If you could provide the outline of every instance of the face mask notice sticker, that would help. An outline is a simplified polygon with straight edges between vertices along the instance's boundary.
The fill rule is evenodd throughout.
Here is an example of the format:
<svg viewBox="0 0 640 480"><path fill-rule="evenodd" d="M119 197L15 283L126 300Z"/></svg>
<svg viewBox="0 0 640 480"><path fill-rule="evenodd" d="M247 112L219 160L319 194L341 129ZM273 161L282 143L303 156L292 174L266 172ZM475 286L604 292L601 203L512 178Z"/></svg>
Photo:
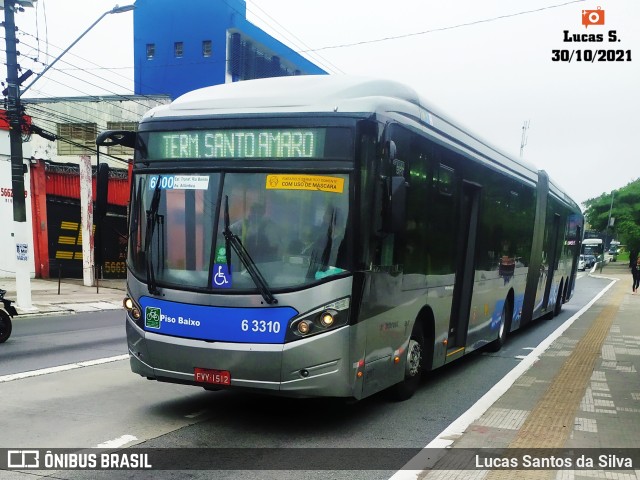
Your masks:
<svg viewBox="0 0 640 480"><path fill-rule="evenodd" d="M309 190L336 193L343 193L344 189L344 178L328 176L306 175L299 174L293 175L271 174L273 175L267 175L265 188L275 190Z"/></svg>

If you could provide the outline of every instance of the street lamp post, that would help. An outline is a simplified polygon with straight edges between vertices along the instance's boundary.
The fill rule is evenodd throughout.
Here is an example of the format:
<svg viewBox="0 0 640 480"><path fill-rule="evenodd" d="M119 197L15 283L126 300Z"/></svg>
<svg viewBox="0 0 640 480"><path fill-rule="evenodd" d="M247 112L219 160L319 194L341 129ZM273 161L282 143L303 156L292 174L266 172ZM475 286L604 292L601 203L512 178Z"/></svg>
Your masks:
<svg viewBox="0 0 640 480"><path fill-rule="evenodd" d="M116 5L113 9L105 12L91 25L71 44L57 57L28 85L20 92L20 95L24 94L31 86L51 68L92 29L107 15L121 13L133 10L136 6L132 5L128 5L120 7Z"/></svg>
<svg viewBox="0 0 640 480"><path fill-rule="evenodd" d="M16 302L19 307L26 310L32 310L30 276L27 246L33 235L31 226L27 225L24 180L24 171L22 141L22 111L20 97L103 18L107 15L125 12L135 9L135 5L117 6L104 13L49 65L26 87L20 92L20 84L26 77L18 78L17 45L14 11L24 6L32 6L36 0L4 0L0 7L4 10L5 18L4 26L5 30L7 61L7 117L9 121L10 129L11 170L12 176L14 235L17 259L16 268L16 285L17 295Z"/></svg>

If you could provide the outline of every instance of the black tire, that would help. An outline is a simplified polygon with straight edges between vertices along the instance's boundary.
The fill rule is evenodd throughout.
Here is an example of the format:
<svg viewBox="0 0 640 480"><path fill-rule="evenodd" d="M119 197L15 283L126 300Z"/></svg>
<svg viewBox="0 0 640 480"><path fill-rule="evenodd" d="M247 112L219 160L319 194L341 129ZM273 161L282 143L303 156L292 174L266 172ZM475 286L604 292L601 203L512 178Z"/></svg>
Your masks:
<svg viewBox="0 0 640 480"><path fill-rule="evenodd" d="M10 336L12 331L12 323L9 315L4 312L0 310L0 343L4 343Z"/></svg>
<svg viewBox="0 0 640 480"><path fill-rule="evenodd" d="M563 282L561 282L560 287L559 287L553 314L555 316L559 315L562 309L564 294L563 296L564 289Z"/></svg>
<svg viewBox="0 0 640 480"><path fill-rule="evenodd" d="M420 323L416 320L409 342L407 350L407 357L405 369L405 379L389 389L389 393L392 400L397 401L403 401L412 397L419 387L424 367L425 342L422 327Z"/></svg>
<svg viewBox="0 0 640 480"><path fill-rule="evenodd" d="M495 352L499 351L506 342L507 337L510 329L511 318L511 313L510 300L505 300L501 314L499 330L498 334L498 338L492 342L487 345L487 350L491 352Z"/></svg>

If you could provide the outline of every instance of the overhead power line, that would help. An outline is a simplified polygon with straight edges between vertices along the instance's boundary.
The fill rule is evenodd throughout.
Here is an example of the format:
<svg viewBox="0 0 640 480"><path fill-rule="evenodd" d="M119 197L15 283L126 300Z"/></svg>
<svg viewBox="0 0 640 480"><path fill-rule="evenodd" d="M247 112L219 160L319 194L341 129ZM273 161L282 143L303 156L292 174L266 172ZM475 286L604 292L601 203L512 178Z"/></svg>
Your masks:
<svg viewBox="0 0 640 480"><path fill-rule="evenodd" d="M302 40L285 27L256 3L252 2L252 8L256 8L259 10L267 17L275 23L278 27L273 26L253 10L247 6L247 10L266 25L282 35L290 41L298 50L311 48ZM314 53L314 56L310 59L319 64L327 70L332 70L333 72L344 73L341 69L322 56ZM235 8L225 1L226 4L231 8L236 11ZM284 32L285 33L281 33L280 29Z"/></svg>
<svg viewBox="0 0 640 480"><path fill-rule="evenodd" d="M443 31L461 28L495 21L529 14L551 9L558 8L571 4L583 2L587 0L574 0L563 3L515 13L502 15L498 16L450 26L436 28L423 31L405 34L355 42L321 47L313 49L299 51L299 53L305 53L316 52L324 50L343 48L382 42L401 39L433 33Z"/></svg>

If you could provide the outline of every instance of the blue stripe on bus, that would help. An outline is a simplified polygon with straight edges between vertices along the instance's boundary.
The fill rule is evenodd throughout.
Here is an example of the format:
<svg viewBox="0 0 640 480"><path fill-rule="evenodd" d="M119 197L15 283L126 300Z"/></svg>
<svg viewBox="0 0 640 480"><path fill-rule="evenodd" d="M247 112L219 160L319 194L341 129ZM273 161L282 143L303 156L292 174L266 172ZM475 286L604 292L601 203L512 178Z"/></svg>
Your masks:
<svg viewBox="0 0 640 480"><path fill-rule="evenodd" d="M291 307L247 308L221 307L197 305L165 301L144 296L139 299L142 310L145 331L180 337L216 341L275 344L283 343L290 319L299 313Z"/></svg>

